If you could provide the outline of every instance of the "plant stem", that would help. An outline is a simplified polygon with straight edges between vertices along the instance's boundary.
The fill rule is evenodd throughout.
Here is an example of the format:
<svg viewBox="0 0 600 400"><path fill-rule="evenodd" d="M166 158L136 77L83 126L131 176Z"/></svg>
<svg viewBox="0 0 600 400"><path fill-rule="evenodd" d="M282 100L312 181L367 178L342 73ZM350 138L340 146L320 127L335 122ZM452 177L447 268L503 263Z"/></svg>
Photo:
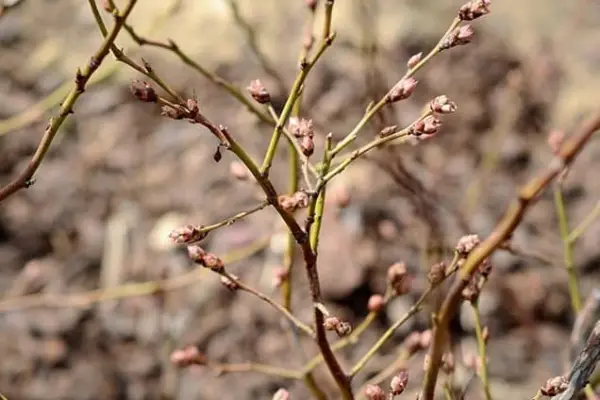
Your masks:
<svg viewBox="0 0 600 400"><path fill-rule="evenodd" d="M554 189L554 198L555 208L559 224L559 227L561 238L563 245L563 255L565 268L568 276L568 284L572 307L573 310L576 316L582 308L582 303L578 280L577 272L574 265L573 250L572 243L568 239L569 231L563 194L561 184L557 183Z"/></svg>
<svg viewBox="0 0 600 400"><path fill-rule="evenodd" d="M486 400L490 400L492 399L488 377L487 362L486 344L485 340L483 336L483 328L481 322L479 309L477 300L474 302L470 302L474 314L476 335L478 348L479 357L481 361L481 365L480 376L484 390Z"/></svg>
<svg viewBox="0 0 600 400"><path fill-rule="evenodd" d="M300 373L294 370L290 370L269 365L254 363L226 364L208 362L206 365L210 368L220 373L252 372L257 372L281 378L296 379L301 379Z"/></svg>
<svg viewBox="0 0 600 400"><path fill-rule="evenodd" d="M234 215L217 223L211 225L203 226L202 225L201 232L208 232L222 227L231 225L237 221L246 217L263 209L270 204L267 200L258 205L246 211L241 212Z"/></svg>
<svg viewBox="0 0 600 400"><path fill-rule="evenodd" d="M587 215L581 223L574 229L569 234L566 239L569 243L573 244L589 227L594 221L594 220L600 216L600 200L591 212L591 213Z"/></svg>

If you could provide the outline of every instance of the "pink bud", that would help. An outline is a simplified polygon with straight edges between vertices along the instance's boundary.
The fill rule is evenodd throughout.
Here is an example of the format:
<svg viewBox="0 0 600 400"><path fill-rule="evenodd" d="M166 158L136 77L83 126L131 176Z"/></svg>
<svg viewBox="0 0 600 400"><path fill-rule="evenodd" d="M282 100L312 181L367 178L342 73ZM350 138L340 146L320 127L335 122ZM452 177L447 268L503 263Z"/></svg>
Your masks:
<svg viewBox="0 0 600 400"><path fill-rule="evenodd" d="M390 387L392 395L396 396L402 394L405 389L408 382L409 376L407 370L402 370L391 380Z"/></svg>
<svg viewBox="0 0 600 400"><path fill-rule="evenodd" d="M364 394L365 398L368 400L386 400L386 395L382 388L380 386L372 384L368 384L365 389Z"/></svg>
<svg viewBox="0 0 600 400"><path fill-rule="evenodd" d="M440 95L433 99L430 103L430 107L432 111L441 114L447 114L455 112L457 108L456 104L449 99L446 95Z"/></svg>
<svg viewBox="0 0 600 400"><path fill-rule="evenodd" d="M422 52L418 52L420 53L415 54L409 58L408 62L407 63L407 67L412 69L414 67L419 63L422 57L423 53Z"/></svg>
<svg viewBox="0 0 600 400"><path fill-rule="evenodd" d="M409 77L398 82L388 93L386 97L387 102L391 103L406 99L411 96L415 89L418 83L418 81L411 77Z"/></svg>

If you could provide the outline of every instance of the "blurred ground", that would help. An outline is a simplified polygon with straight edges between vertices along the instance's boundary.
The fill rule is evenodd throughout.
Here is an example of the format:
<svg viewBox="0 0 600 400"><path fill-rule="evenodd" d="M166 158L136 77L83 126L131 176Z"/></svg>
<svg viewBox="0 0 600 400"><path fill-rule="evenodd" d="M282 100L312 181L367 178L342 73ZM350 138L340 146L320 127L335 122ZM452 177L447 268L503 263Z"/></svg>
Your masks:
<svg viewBox="0 0 600 400"><path fill-rule="evenodd" d="M492 14L474 23L478 37L471 45L444 52L419 75L419 87L413 98L389 111L361 134L366 141L384 124L409 124L429 98L444 93L457 102L459 111L445 120L443 135L421 146L392 148L354 166L334 182L332 190L350 189L352 204L341 212L329 206L320 251L320 267L324 293L331 311L357 324L364 314L369 294L382 291L388 264L403 259L416 275L413 294L392 302L385 315L341 360L349 366L359 358L389 324L400 317L424 287L422 248L429 226L435 226L449 247L464 233L489 234L519 185L551 159L545 136L551 129L571 130L597 103L600 81L598 51L600 6L590 0L521 0L494 1ZM231 154L215 165L213 137L199 127L160 118L158 109L133 101L126 84L137 75L110 60L100 71L109 77L85 92L36 176L36 184L0 205L0 290L6 298L39 292L64 294L180 275L192 268L183 252L164 243L168 229L182 223L212 223L257 203L260 199L253 185L234 181L228 176ZM289 388L295 400L308 397L302 384L251 373L216 375L200 368L176 373L167 362L169 350L195 342L212 359L222 362L254 361L293 368L301 365L302 357L290 356L289 341L278 318L259 300L224 290L215 276L207 275L191 286L164 294L65 308L54 307L5 312L0 317L0 391L10 399L159 399L268 399L279 386ZM482 315L491 332L489 351L492 386L497 398L530 398L544 380L562 372L572 319L552 194L548 194L531 210L513 240L528 256L496 253L494 275L482 298ZM354 126L367 103L399 79L411 54L431 49L463 1L354 0L336 2L334 24L339 37L308 79L305 113L316 121L319 146L326 131L340 138ZM87 2L67 0L29 0L0 18L0 133L0 182L6 182L24 167L38 142L50 113L42 113L29 125L16 118L69 79L101 42ZM272 89L275 83L260 70L223 0L149 1L139 1L131 21L139 32L160 40L172 38L198 62L243 87L258 76ZM117 43L138 60L142 55L182 93L197 95L207 117L224 125L258 158L262 155L271 131L201 76L160 50L139 48L122 33ZM262 48L289 83L293 80L305 15L302 1L241 0L241 11L256 28ZM209 247L220 255L270 236L269 246L248 259L231 265L232 270L254 286L276 295L271 283L273 268L281 263L281 227L271 209L208 236ZM600 198L600 181L594 179L600 163L600 146L594 141L580 157L566 182L567 210L572 227L583 219ZM594 224L577 243L575 256L585 294L598 285L600 224ZM357 386L395 359L397 346L409 331L426 329L427 319L424 313L403 328L355 380ZM302 271L298 269L294 305L301 320L311 320ZM463 311L458 327L464 352L473 348L473 323L469 313ZM276 183L283 189L285 162L282 154L274 171ZM420 382L422 357L411 367L411 390ZM474 383L465 398L481 399L478 383ZM316 379L329 387L326 370L317 370Z"/></svg>

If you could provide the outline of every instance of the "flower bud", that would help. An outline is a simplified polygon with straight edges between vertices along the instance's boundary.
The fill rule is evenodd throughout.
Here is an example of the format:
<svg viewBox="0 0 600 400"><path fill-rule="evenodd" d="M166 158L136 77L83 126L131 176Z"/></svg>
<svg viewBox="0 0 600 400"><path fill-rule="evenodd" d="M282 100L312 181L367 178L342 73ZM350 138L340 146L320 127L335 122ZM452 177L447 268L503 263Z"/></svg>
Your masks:
<svg viewBox="0 0 600 400"><path fill-rule="evenodd" d="M194 262L199 264L203 264L206 253L199 245L189 245L187 248L189 258Z"/></svg>
<svg viewBox="0 0 600 400"><path fill-rule="evenodd" d="M271 100L270 94L260 80L256 79L257 80L252 80L250 84L247 88L248 91L254 100L261 104L265 104L270 102Z"/></svg>
<svg viewBox="0 0 600 400"><path fill-rule="evenodd" d="M447 114L452 113L456 111L457 107L455 103L449 100L449 98L445 95L440 95L433 99L430 103L430 107L432 111L441 114Z"/></svg>
<svg viewBox="0 0 600 400"><path fill-rule="evenodd" d="M440 120L433 116L430 115L418 121L413 125L411 130L412 134L418 137L422 135L426 135L426 138L434 136L438 131L442 124Z"/></svg>
<svg viewBox="0 0 600 400"><path fill-rule="evenodd" d="M446 265L444 261L437 263L433 264L430 269L427 276L428 280L432 286L438 285L444 280L445 276Z"/></svg>
<svg viewBox="0 0 600 400"><path fill-rule="evenodd" d="M388 126L382 129L379 133L379 137L386 137L391 135L397 131L397 126L395 125L391 125L393 126Z"/></svg>
<svg viewBox="0 0 600 400"><path fill-rule="evenodd" d="M134 96L141 101L146 102L155 102L159 99L155 91L150 84L144 81L135 80L131 82L130 88Z"/></svg>
<svg viewBox="0 0 600 400"><path fill-rule="evenodd" d="M456 251L463 257L469 254L475 247L479 245L480 240L477 234L473 234L471 235L467 235L460 238L455 248Z"/></svg>
<svg viewBox="0 0 600 400"><path fill-rule="evenodd" d="M444 40L440 48L443 50L451 48L460 45L464 45L470 43L474 35L474 32L472 26L467 24L458 27L449 34Z"/></svg>
<svg viewBox="0 0 600 400"><path fill-rule="evenodd" d="M177 244L187 244L197 242L203 240L208 234L208 232L202 230L202 226L195 226L190 224L182 227L177 228L173 230L169 233L168 237L172 240Z"/></svg>
<svg viewBox="0 0 600 400"><path fill-rule="evenodd" d="M388 103L392 103L400 101L406 99L412 95L416 88L418 81L411 77L401 80L390 90L386 96L386 100Z"/></svg>
<svg viewBox="0 0 600 400"><path fill-rule="evenodd" d="M403 262L399 262L392 265L388 268L387 277L388 282L393 291L396 296L400 296L408 292L410 288L408 279L409 281L408 272L406 266Z"/></svg>
<svg viewBox="0 0 600 400"><path fill-rule="evenodd" d="M205 267L217 272L224 270L224 264L222 260L217 256L213 253L207 253L203 258L203 264Z"/></svg>
<svg viewBox="0 0 600 400"><path fill-rule="evenodd" d="M547 380L540 388L540 392L545 396L552 397L557 395L565 391L568 387L568 381L566 377L562 376L557 376Z"/></svg>
<svg viewBox="0 0 600 400"><path fill-rule="evenodd" d="M423 54L424 53L420 52L416 54L415 54L409 58L408 62L407 63L407 67L412 69L414 67L420 62Z"/></svg>
<svg viewBox="0 0 600 400"><path fill-rule="evenodd" d="M408 372L405 370L401 370L398 374L393 377L390 383L391 395L396 396L402 394L406 387L408 382L409 376Z"/></svg>
<svg viewBox="0 0 600 400"><path fill-rule="evenodd" d="M368 310L371 312L378 312L382 310L385 305L385 301L382 295L378 294L374 294L369 298L368 303Z"/></svg>
<svg viewBox="0 0 600 400"><path fill-rule="evenodd" d="M307 119L295 117L291 117L289 120L289 129L292 135L297 138L306 137L304 136L314 137L314 132L313 122L311 119Z"/></svg>
<svg viewBox="0 0 600 400"><path fill-rule="evenodd" d="M470 21L478 18L482 16L490 13L489 6L492 0L471 0L460 7L458 14L459 19L463 21Z"/></svg>
<svg viewBox="0 0 600 400"><path fill-rule="evenodd" d="M386 400L386 395L384 391L380 386L372 384L368 384L365 389L364 394L364 395L367 400Z"/></svg>
<svg viewBox="0 0 600 400"><path fill-rule="evenodd" d="M314 141L312 137L310 136L304 136L299 139L299 142L302 153L307 157L310 157L314 152Z"/></svg>

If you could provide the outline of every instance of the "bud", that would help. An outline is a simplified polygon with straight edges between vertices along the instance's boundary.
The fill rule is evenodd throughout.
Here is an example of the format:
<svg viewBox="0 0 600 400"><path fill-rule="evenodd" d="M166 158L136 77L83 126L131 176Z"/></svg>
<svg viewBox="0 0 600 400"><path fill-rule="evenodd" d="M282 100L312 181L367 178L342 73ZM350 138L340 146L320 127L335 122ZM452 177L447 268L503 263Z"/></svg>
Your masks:
<svg viewBox="0 0 600 400"><path fill-rule="evenodd" d="M170 360L172 364L178 367L186 367L190 365L202 365L206 364L206 357L200 352L196 346L189 346L183 349L175 350L170 356Z"/></svg>
<svg viewBox="0 0 600 400"><path fill-rule="evenodd" d="M281 208L285 211L291 213L299 209L308 207L309 202L309 198L308 194L302 191L299 191L290 196L291 195L280 195L278 198L278 203Z"/></svg>
<svg viewBox="0 0 600 400"><path fill-rule="evenodd" d="M418 81L411 77L401 80L390 90L386 96L386 100L388 103L392 103L406 99L411 96L415 89L418 83Z"/></svg>
<svg viewBox="0 0 600 400"><path fill-rule="evenodd" d="M405 370L401 370L397 375L393 377L390 383L391 395L396 396L402 394L406 387L408 382L409 376L408 372Z"/></svg>
<svg viewBox="0 0 600 400"><path fill-rule="evenodd" d="M388 282L393 291L396 296L402 295L408 292L410 288L409 283L409 278L406 266L403 262L399 262L392 265L388 268L387 277Z"/></svg>
<svg viewBox="0 0 600 400"><path fill-rule="evenodd" d="M248 91L254 100L261 104L265 104L270 102L271 100L270 94L260 80L256 79L257 80L252 80L250 84L247 88Z"/></svg>
<svg viewBox="0 0 600 400"><path fill-rule="evenodd" d="M177 244L187 244L197 242L203 240L208 234L208 232L202 230L202 226L186 225L187 226L180 227L173 230L169 233L168 237L172 240Z"/></svg>
<svg viewBox="0 0 600 400"><path fill-rule="evenodd" d="M469 254L474 248L480 244L480 240L477 234L473 234L471 235L467 235L460 238L455 248L456 251L463 257Z"/></svg>
<svg viewBox="0 0 600 400"><path fill-rule="evenodd" d="M391 135L397 131L397 126L395 125L391 125L393 126L388 126L384 128L379 132L379 136L383 138Z"/></svg>
<svg viewBox="0 0 600 400"><path fill-rule="evenodd" d="M189 113L187 117L192 119L196 117L199 111L199 103L197 99L195 98L190 98L186 100L186 108L188 109Z"/></svg>
<svg viewBox="0 0 600 400"><path fill-rule="evenodd" d="M281 388L273 395L272 400L288 400L290 399L290 395L288 391L285 389Z"/></svg>
<svg viewBox="0 0 600 400"><path fill-rule="evenodd" d="M425 139L426 138L432 137L438 132L439 128L442 124L440 120L433 116L430 115L418 121L413 125L411 130L412 134L418 137L422 135L426 135Z"/></svg>
<svg viewBox="0 0 600 400"><path fill-rule="evenodd" d="M326 317L323 323L323 326L325 330L330 331L335 331L336 327L342 322L336 317Z"/></svg>
<svg viewBox="0 0 600 400"><path fill-rule="evenodd" d="M233 161L230 165L230 174L236 179L242 181L247 180L249 177L249 173L246 167L241 162L237 161Z"/></svg>
<svg viewBox="0 0 600 400"><path fill-rule="evenodd" d="M445 95L440 95L433 99L430 103L430 107L432 111L441 114L447 114L455 112L458 109L455 103L449 100L449 98Z"/></svg>
<svg viewBox="0 0 600 400"><path fill-rule="evenodd" d="M130 88L134 96L141 101L146 102L155 102L158 100L158 96L154 90L146 81L135 80L131 82Z"/></svg>
<svg viewBox="0 0 600 400"><path fill-rule="evenodd" d="M207 253L203 258L203 264L205 267L217 272L223 271L224 269L224 264L222 260L217 256L213 253Z"/></svg>
<svg viewBox="0 0 600 400"><path fill-rule="evenodd" d="M385 305L385 301L382 295L376 294L374 294L369 298L368 303L368 310L371 312L378 312L382 310Z"/></svg>
<svg viewBox="0 0 600 400"><path fill-rule="evenodd" d="M480 274L477 271L471 278L466 286L461 293L464 300L474 303L478 300L480 294L483 286Z"/></svg>
<svg viewBox="0 0 600 400"><path fill-rule="evenodd" d="M433 287L439 284L444 280L445 276L446 265L444 261L437 263L433 264L430 269L427 276L428 280Z"/></svg>
<svg viewBox="0 0 600 400"><path fill-rule="evenodd" d="M189 245L187 248L189 258L194 262L199 264L203 264L206 253L199 245Z"/></svg>
<svg viewBox="0 0 600 400"><path fill-rule="evenodd" d="M417 65L420 61L422 57L423 53L421 52L416 54L415 54L409 58L408 62L407 63L407 67L411 69Z"/></svg>
<svg viewBox="0 0 600 400"><path fill-rule="evenodd" d="M295 117L291 117L289 120L289 129L292 135L297 138L306 137L304 136L314 137L314 132L313 122L311 119L307 119Z"/></svg>
<svg viewBox="0 0 600 400"><path fill-rule="evenodd" d="M310 157L314 152L314 141L312 137L313 136L304 136L299 139L299 142L302 153L307 157Z"/></svg>
<svg viewBox="0 0 600 400"><path fill-rule="evenodd" d="M385 400L388 398L387 397L384 391L380 386L372 384L368 384L365 389L364 394L365 398L368 400Z"/></svg>
<svg viewBox="0 0 600 400"><path fill-rule="evenodd" d="M487 279L491 273L493 268L493 264L491 262L489 258L487 258L483 260L483 262L479 265L478 270L479 272L483 278Z"/></svg>
<svg viewBox="0 0 600 400"><path fill-rule="evenodd" d="M226 276L221 276L220 283L228 289L232 291L239 289L239 285L233 280ZM237 280L238 278L235 274L230 274L231 278Z"/></svg>
<svg viewBox="0 0 600 400"><path fill-rule="evenodd" d="M459 45L463 45L468 44L473 39L474 33L472 26L467 24L468 25L463 25L457 28L449 34L444 40L441 46L441 50L448 49Z"/></svg>
<svg viewBox="0 0 600 400"><path fill-rule="evenodd" d="M458 14L459 19L463 21L470 21L478 18L482 16L490 13L489 6L492 0L471 0L460 7Z"/></svg>
<svg viewBox="0 0 600 400"><path fill-rule="evenodd" d="M540 388L540 392L545 396L552 397L557 395L565 391L568 387L568 381L566 377L562 376L557 376L547 380Z"/></svg>

